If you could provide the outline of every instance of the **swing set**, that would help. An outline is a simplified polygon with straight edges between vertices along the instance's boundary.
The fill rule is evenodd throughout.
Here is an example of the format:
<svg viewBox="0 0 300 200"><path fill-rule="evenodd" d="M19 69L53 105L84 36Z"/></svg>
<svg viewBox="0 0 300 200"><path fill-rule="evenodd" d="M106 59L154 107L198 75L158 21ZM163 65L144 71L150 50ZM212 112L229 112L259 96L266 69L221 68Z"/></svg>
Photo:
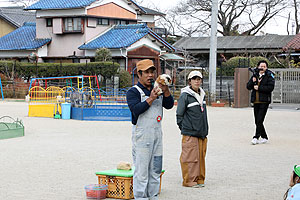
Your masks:
<svg viewBox="0 0 300 200"><path fill-rule="evenodd" d="M70 100L72 93L76 92L83 93L88 93L94 99L101 99L101 95L97 76L91 76L79 75L77 76L70 76L54 77L32 78L30 82L28 97L29 101L29 109L28 116L33 117L53 117L53 110L61 113L61 108L56 105ZM95 83L97 88L94 91L93 86L93 80Z"/></svg>
<svg viewBox="0 0 300 200"><path fill-rule="evenodd" d="M44 103L54 103L59 95L65 102L66 98L70 98L71 93L76 91L81 92L89 92L93 98L97 98L98 95L101 102L101 94L98 80L97 76L91 76L79 75L77 76L69 76L55 77L33 78L31 79L29 89L29 95L31 103L35 102ZM95 81L97 86L96 91L95 91L92 86L93 77ZM83 81L88 79L88 83L86 85ZM60 81L64 79L66 81Z"/></svg>
<svg viewBox="0 0 300 200"><path fill-rule="evenodd" d="M0 86L2 99L3 101L4 99L3 89L1 81L1 76L0 79Z"/></svg>
<svg viewBox="0 0 300 200"><path fill-rule="evenodd" d="M107 121L131 121L131 114L126 102L126 98L124 95L124 91L119 91L110 90L110 88L100 89L97 76L89 76L80 75L76 76L51 77L43 78L32 78L30 82L29 93L27 97L29 100L29 108L28 117L54 117L59 116L62 112L62 107L58 105L67 106L61 103L67 102L71 104L71 119L84 120ZM59 117L55 119L61 118Z"/></svg>

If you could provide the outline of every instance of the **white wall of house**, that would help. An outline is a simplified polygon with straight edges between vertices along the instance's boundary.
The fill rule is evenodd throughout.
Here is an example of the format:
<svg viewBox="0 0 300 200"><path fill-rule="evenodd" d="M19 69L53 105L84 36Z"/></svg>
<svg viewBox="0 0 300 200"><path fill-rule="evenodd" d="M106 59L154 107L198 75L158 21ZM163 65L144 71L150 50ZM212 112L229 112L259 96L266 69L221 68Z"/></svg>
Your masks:
<svg viewBox="0 0 300 200"><path fill-rule="evenodd" d="M86 20L85 24L84 33L65 33L61 32L63 24L61 18L53 18L53 27L46 27L46 18L38 18L36 21L36 34L37 38L51 38L52 41L49 45L48 52L48 56L53 57L61 57L73 55L74 50L77 56L81 56L85 53L77 48L78 47L94 38L107 29L111 28L111 26L96 25L96 19L91 18ZM87 27L88 25L87 20L92 21L92 26ZM53 32L56 30L55 34Z"/></svg>
<svg viewBox="0 0 300 200"><path fill-rule="evenodd" d="M101 5L107 4L110 3L114 3L125 9L126 9L136 14L135 7L135 5L128 5L128 1L126 0L99 0L93 3L89 6L86 8L88 9L100 6Z"/></svg>
<svg viewBox="0 0 300 200"><path fill-rule="evenodd" d="M26 50L20 51L22 50L16 51L18 50L15 50L11 51L0 51L0 58L5 58L20 57L28 57L30 53L31 54L33 52L35 52L35 50Z"/></svg>
<svg viewBox="0 0 300 200"><path fill-rule="evenodd" d="M87 42L99 35L105 31L111 28L111 26L97 25L95 26L89 26L87 27L86 25L85 34L85 39L86 41L84 42ZM91 22L97 21L97 19L95 19L89 18L88 21L89 21L87 25ZM94 24L93 22L92 24Z"/></svg>
<svg viewBox="0 0 300 200"><path fill-rule="evenodd" d="M65 16L69 16L82 15L86 14L85 8L81 8L77 9L68 9L52 10L37 10L36 12L36 16L37 18L44 17L50 17Z"/></svg>
<svg viewBox="0 0 300 200"><path fill-rule="evenodd" d="M84 51L84 55L87 56L95 56L95 51L97 51L93 49L91 50L82 50Z"/></svg>
<svg viewBox="0 0 300 200"><path fill-rule="evenodd" d="M156 41L153 37L149 36L146 36L144 37L135 43L130 46L127 50L129 51L133 49L137 48L143 45L147 45L147 46L156 50L160 52L161 52L160 44L159 46L157 43L157 39ZM154 41L156 42L153 42Z"/></svg>
<svg viewBox="0 0 300 200"><path fill-rule="evenodd" d="M119 49L110 49L112 56L113 57L117 57L122 56L123 53L124 55L126 53L124 49L123 51L122 49L122 55L121 53L121 50Z"/></svg>
<svg viewBox="0 0 300 200"><path fill-rule="evenodd" d="M52 41L48 46L48 56L51 57L63 57L72 56L74 51L76 56L83 56L83 53L85 53L77 48L85 42L85 38L83 34L79 33L70 33L72 34L67 34L57 35L53 34L52 37Z"/></svg>
<svg viewBox="0 0 300 200"><path fill-rule="evenodd" d="M122 56L120 49L110 49L112 56L113 57L118 57ZM93 50L84 50L84 55L87 56L95 56L96 49L91 49ZM122 53L125 54L125 50L123 50Z"/></svg>
<svg viewBox="0 0 300 200"><path fill-rule="evenodd" d="M95 28L97 25L97 19L95 18L88 18L87 21L87 26L93 28Z"/></svg>
<svg viewBox="0 0 300 200"><path fill-rule="evenodd" d="M89 64L90 60L91 59L80 59L80 63L84 63L88 62Z"/></svg>
<svg viewBox="0 0 300 200"><path fill-rule="evenodd" d="M48 45L45 45L41 47L37 50L37 53L38 57L46 57L48 53Z"/></svg>
<svg viewBox="0 0 300 200"><path fill-rule="evenodd" d="M36 21L36 37L37 39L44 38L51 38L52 36L53 28L51 27L46 27L46 19L44 18L37 18Z"/></svg>
<svg viewBox="0 0 300 200"><path fill-rule="evenodd" d="M138 19L142 21L143 22L152 22L153 24L154 20L154 16L152 15L138 15L137 18Z"/></svg>
<svg viewBox="0 0 300 200"><path fill-rule="evenodd" d="M37 38L51 38L52 40L50 44L49 43L47 52L49 57L63 57L73 55L74 50L75 51L77 56L79 56L83 55L83 52L78 49L79 46L83 44L86 40L84 34L80 33L57 34L52 33L54 31L52 27L46 27L46 19L44 18L38 18L36 21L36 32ZM62 23L57 24L56 21L57 20L61 22L61 18L56 18L58 19L54 20L53 21L53 27L57 27L55 28L59 30L62 30Z"/></svg>

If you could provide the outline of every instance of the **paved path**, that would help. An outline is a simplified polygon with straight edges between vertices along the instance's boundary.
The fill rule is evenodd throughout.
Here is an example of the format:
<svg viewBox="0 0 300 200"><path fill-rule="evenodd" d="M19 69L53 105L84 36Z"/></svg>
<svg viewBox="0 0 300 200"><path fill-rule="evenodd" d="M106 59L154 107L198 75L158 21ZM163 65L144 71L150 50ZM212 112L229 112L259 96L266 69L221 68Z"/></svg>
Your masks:
<svg viewBox="0 0 300 200"><path fill-rule="evenodd" d="M300 162L300 111L289 109L273 109L268 112L265 125L270 139L268 144L254 146L250 144L254 130L252 109L214 108L209 106L208 110L210 127L207 156L207 179L205 188L186 188L181 186L181 174L179 161L181 136L175 122L175 109L165 112L165 117L163 122L164 140L164 168L166 172L163 177L161 199L165 200L184 199L188 200L205 199L247 199L251 200L262 199L282 199L283 195L288 187L289 178L293 165ZM25 125L25 137L0 140L0 200L77 200L85 199L84 186L88 184L98 183L94 172L115 168L119 161L131 161L131 124L127 122L98 122L67 120L57 120L49 118L37 118L27 117L28 108L26 103L6 102L0 102L0 116L8 115L17 118L21 118Z"/></svg>

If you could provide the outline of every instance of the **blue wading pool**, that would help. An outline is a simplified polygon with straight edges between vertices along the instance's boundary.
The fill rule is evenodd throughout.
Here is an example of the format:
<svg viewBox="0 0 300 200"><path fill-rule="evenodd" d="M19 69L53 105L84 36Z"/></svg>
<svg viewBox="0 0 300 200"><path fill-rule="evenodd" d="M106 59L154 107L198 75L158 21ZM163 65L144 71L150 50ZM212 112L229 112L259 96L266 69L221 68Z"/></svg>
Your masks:
<svg viewBox="0 0 300 200"><path fill-rule="evenodd" d="M128 106L126 105L94 105L94 106L90 108L81 107L72 107L71 112L71 118L74 119L79 120L100 121L131 121L131 113Z"/></svg>

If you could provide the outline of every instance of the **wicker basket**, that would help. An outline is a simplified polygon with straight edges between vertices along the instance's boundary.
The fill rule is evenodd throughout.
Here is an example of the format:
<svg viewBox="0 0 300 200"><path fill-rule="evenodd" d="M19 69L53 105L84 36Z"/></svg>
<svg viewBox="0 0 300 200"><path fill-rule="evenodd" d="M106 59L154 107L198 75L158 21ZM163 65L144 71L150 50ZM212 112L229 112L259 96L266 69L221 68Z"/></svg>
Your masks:
<svg viewBox="0 0 300 200"><path fill-rule="evenodd" d="M132 199L134 198L133 189L133 170L129 170L131 172L123 176L113 176L112 170L108 170L108 171L97 172L96 174L98 178L98 183L108 185L108 189L106 195L106 197L110 198L123 199ZM160 186L159 193L161 190L162 175L164 174L164 170L163 170L160 176ZM107 173L105 172L110 172L109 175L103 175ZM116 172L120 172L120 170L116 170ZM126 170L121 170L124 171Z"/></svg>

